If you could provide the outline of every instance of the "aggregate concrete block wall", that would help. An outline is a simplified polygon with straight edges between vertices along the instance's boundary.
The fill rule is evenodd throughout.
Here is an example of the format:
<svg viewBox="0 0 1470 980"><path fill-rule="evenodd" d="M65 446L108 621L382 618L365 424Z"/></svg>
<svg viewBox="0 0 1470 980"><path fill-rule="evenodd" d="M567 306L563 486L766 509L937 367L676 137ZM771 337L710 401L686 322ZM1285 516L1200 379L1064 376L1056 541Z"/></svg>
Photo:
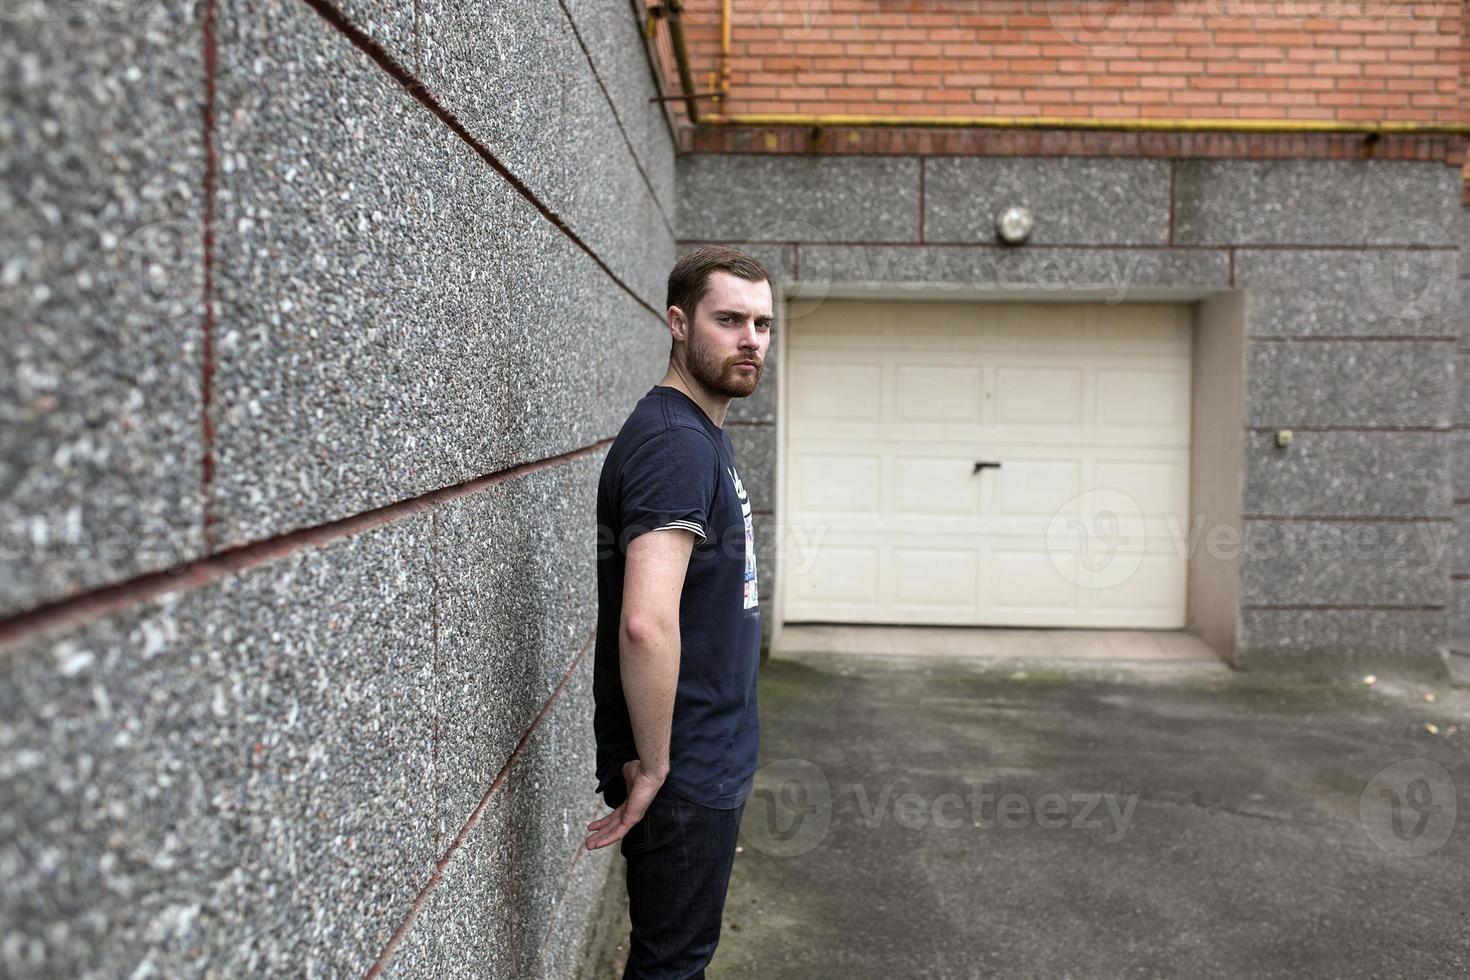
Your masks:
<svg viewBox="0 0 1470 980"><path fill-rule="evenodd" d="M570 976L614 850L581 851L582 827L603 809L594 793L590 646L595 620L595 484L608 439L664 366L663 279L675 258L673 144L631 5L538 1L513 8L402 0L202 0L129 19L20 17L0 37L6 81L0 123L0 323L7 362L0 388L0 520L6 536L0 584L0 972L7 976L221 975Z"/></svg>
<svg viewBox="0 0 1470 980"><path fill-rule="evenodd" d="M1457 170L1438 162L1315 159L1105 158L745 154L690 154L678 158L680 248L718 239L780 256L783 280L820 295L831 282L945 290L970 286L1017 295L1091 286L1102 301L1123 301L1141 288L1180 287L1202 293L1243 290L1247 357L1241 538L1252 543L1244 555L1235 663L1248 666L1272 663L1329 670L1363 658L1439 673L1450 628L1450 545L1455 513L1470 497L1470 476L1455 476L1455 357L1467 297L1455 244L1465 240ZM732 411L752 475L744 480L756 500L775 500L775 407L753 401ZM1027 205L1037 217L1036 232L1023 248L996 243L994 215L1008 204ZM1297 433L1290 453L1273 444L1277 427ZM776 330L800 329L797 303ZM763 586L779 591L765 565ZM1470 580L1470 565L1454 581Z"/></svg>

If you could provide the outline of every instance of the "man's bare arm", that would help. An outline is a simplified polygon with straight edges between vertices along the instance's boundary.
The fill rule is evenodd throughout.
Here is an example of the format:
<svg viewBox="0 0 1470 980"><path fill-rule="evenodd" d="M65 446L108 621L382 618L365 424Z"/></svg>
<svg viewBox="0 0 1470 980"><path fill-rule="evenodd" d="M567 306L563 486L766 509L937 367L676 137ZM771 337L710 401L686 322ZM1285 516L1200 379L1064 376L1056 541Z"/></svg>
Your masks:
<svg viewBox="0 0 1470 980"><path fill-rule="evenodd" d="M640 820L668 774L672 716L679 673L681 646L679 627L680 598L694 542L693 532L681 529L664 529L637 536L628 547L620 628L620 673L639 758L623 767L629 790L627 801L611 813L590 824L586 846L592 850L618 841Z"/></svg>

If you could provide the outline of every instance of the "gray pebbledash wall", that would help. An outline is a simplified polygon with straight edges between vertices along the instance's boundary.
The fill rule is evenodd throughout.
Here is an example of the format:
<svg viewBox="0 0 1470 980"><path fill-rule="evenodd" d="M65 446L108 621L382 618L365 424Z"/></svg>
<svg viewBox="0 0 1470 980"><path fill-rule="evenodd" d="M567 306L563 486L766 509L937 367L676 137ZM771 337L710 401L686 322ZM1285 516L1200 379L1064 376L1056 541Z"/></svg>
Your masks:
<svg viewBox="0 0 1470 980"><path fill-rule="evenodd" d="M581 852L585 824L603 809L593 793L589 649L595 620L595 482L606 444L636 399L663 374L663 281L674 259L674 148L632 4L599 0L490 4L467 0L241 0L93 5L27 0L9 7L0 40L0 529L0 973L9 976L343 976L383 966L383 976L571 976L615 849Z"/></svg>
<svg viewBox="0 0 1470 980"><path fill-rule="evenodd" d="M791 288L821 296L832 286L926 287L931 295L964 286L1004 294L1012 290L1104 286L1110 300L1126 301L1158 287L1245 295L1244 457L1238 462L1241 558L1234 649L1221 652L1242 667L1273 665L1332 672L1350 663L1377 663L1436 673L1470 664L1470 391L1470 278L1461 254L1470 241L1458 170L1435 161L782 155L754 153L684 155L677 160L680 249L713 240L742 242ZM778 421L772 400L765 396L731 409L744 482L765 515L762 590L779 591L770 551L782 517L773 511ZM1012 202L1029 206L1037 216L1036 231L1025 247L1001 246L994 233L994 216ZM1296 440L1287 454L1274 447L1275 429L1293 428ZM794 314L778 330L801 330Z"/></svg>

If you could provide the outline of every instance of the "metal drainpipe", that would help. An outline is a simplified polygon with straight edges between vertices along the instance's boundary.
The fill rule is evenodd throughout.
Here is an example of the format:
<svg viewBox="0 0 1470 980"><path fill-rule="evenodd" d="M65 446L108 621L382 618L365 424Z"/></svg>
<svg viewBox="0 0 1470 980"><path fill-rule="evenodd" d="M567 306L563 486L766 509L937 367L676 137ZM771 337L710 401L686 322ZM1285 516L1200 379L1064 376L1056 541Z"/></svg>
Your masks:
<svg viewBox="0 0 1470 980"><path fill-rule="evenodd" d="M716 104L722 109L729 92L731 68L732 0L722 0L721 21L721 59L720 64L719 87L720 96Z"/></svg>
<svg viewBox="0 0 1470 980"><path fill-rule="evenodd" d="M694 88L681 20L683 12L682 0L664 0L663 6L669 26L671 40L674 48L681 87L685 97L685 104L691 123L698 124L700 120L694 96Z"/></svg>

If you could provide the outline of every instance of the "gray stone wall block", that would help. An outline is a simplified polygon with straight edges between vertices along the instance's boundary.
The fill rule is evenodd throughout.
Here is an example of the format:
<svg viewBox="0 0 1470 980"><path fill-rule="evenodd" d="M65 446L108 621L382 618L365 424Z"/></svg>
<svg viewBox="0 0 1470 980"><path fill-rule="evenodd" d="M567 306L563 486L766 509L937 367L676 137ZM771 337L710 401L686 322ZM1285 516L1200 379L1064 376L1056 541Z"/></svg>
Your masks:
<svg viewBox="0 0 1470 980"><path fill-rule="evenodd" d="M774 511L776 494L775 474L776 432L774 425L758 424L735 424L726 426L735 454L736 465L754 511Z"/></svg>
<svg viewBox="0 0 1470 980"><path fill-rule="evenodd" d="M792 280L796 248L795 244L776 244L740 241L731 239L724 239L719 242L744 252L757 260L771 278L773 297L782 284ZM706 244L702 242L678 241L676 245L676 260ZM666 275L664 289L659 296L659 310L665 310L663 302L666 297Z"/></svg>
<svg viewBox="0 0 1470 980"><path fill-rule="evenodd" d="M1433 605L1446 603L1455 527L1451 521L1253 520L1243 520L1241 540L1232 547L1241 555L1241 604L1310 604Z"/></svg>
<svg viewBox="0 0 1470 980"><path fill-rule="evenodd" d="M740 240L817 242L866 241L916 242L918 238L918 163L915 157L856 156L820 156L688 154L677 158L678 204L677 237L705 241L735 241Z"/></svg>
<svg viewBox="0 0 1470 980"><path fill-rule="evenodd" d="M1314 672L1335 671L1346 674L1364 669L1383 669L1398 665L1433 677L1444 669L1438 650L1447 642L1446 617L1442 611L1394 610L1274 610L1244 609L1241 616L1236 665L1245 669L1295 667Z"/></svg>
<svg viewBox="0 0 1470 980"><path fill-rule="evenodd" d="M1461 317L1458 306L1462 291L1458 274L1459 261L1455 252L1379 248L1360 251L1274 250L1239 249L1235 256L1235 285L1246 289L1248 333L1259 336L1371 335L1456 335Z"/></svg>
<svg viewBox="0 0 1470 980"><path fill-rule="evenodd" d="M7 976L185 976L211 970L223 975L360 974L374 961L433 869L433 658L430 616L430 517L423 514L260 565L236 576L5 651L0 666L0 859L5 880L0 972Z"/></svg>
<svg viewBox="0 0 1470 980"><path fill-rule="evenodd" d="M594 909L584 900L605 882L609 861L622 860L615 844L589 853L583 846L587 824L608 811L595 791L595 740L592 727L593 651L586 651L541 726L532 735L510 775L515 787L511 819L515 853L513 863L517 976L531 978L568 976L572 973L553 972L565 951L556 947L578 944Z"/></svg>
<svg viewBox="0 0 1470 980"><path fill-rule="evenodd" d="M0 96L0 616L194 558L203 551L202 445L203 229L204 146L201 137L201 46L197 10L191 5L149 4L134 10L103 4L61 5L33 0L9 6L0 35L0 62L7 66Z"/></svg>
<svg viewBox="0 0 1470 980"><path fill-rule="evenodd" d="M1470 426L1470 351L1456 351L1454 363L1454 378L1456 390L1454 412L1454 424L1458 426Z"/></svg>
<svg viewBox="0 0 1470 980"><path fill-rule="evenodd" d="M1053 157L936 157L924 160L924 240L928 242L997 243L996 218L1007 206L1027 206L1035 222L1029 241L1038 244L1163 244L1168 242L1170 161L1149 159L1100 159Z"/></svg>
<svg viewBox="0 0 1470 980"><path fill-rule="evenodd" d="M645 172L666 215L675 214L675 145L669 120L660 103L649 101L659 94L645 48L642 25L630 4L604 2L600 0L569 0L567 6L573 23L588 49L596 73L607 90L618 119L633 145L635 156Z"/></svg>
<svg viewBox="0 0 1470 980"><path fill-rule="evenodd" d="M1451 574L1470 576L1470 502L1465 503L1457 503L1453 506L1454 530Z"/></svg>
<svg viewBox="0 0 1470 980"><path fill-rule="evenodd" d="M1470 489L1470 429L1455 429L1452 433L1453 447L1452 464L1452 484L1456 497L1470 496L1466 491Z"/></svg>
<svg viewBox="0 0 1470 980"><path fill-rule="evenodd" d="M508 819L514 787L505 783L489 798L478 822L452 856L438 885L431 891L426 904L390 960L383 975L404 980L458 980L514 976L512 866L514 857ZM442 842L447 849L452 837Z"/></svg>
<svg viewBox="0 0 1470 980"><path fill-rule="evenodd" d="M673 216L649 188L602 89L558 1L542 0L507 8L464 0L422 0L420 7L423 80L450 112L544 203L567 223L636 294L657 310L673 252Z"/></svg>
<svg viewBox="0 0 1470 980"><path fill-rule="evenodd" d="M335 0L335 4L345 17L382 48L409 73L417 73L418 66L414 0Z"/></svg>
<svg viewBox="0 0 1470 980"><path fill-rule="evenodd" d="M1430 342L1372 341L1271 342L1251 341L1248 348L1246 424L1258 426L1351 425L1374 426L1449 426L1455 394L1450 344Z"/></svg>
<svg viewBox="0 0 1470 980"><path fill-rule="evenodd" d="M1457 334L1459 347L1463 349L1470 348L1470 278L1461 278L1458 282L1452 310L1452 320L1453 328L1451 332ZM1465 257L1467 253L1461 252L1462 268L1470 269L1470 264Z"/></svg>
<svg viewBox="0 0 1470 980"><path fill-rule="evenodd" d="M220 337L215 393L217 479L214 505L221 544L245 541L349 515L515 464L583 446L610 435L656 374L657 322L452 133L305 7L287 6L222 21L221 160L216 279ZM338 128L322 128L324 117L344 120Z"/></svg>
<svg viewBox="0 0 1470 980"><path fill-rule="evenodd" d="M440 833L445 844L467 819L596 627L596 486L605 452L600 453L518 477L442 506L436 515L435 576L437 591ZM595 764L584 775L595 784Z"/></svg>
<svg viewBox="0 0 1470 980"><path fill-rule="evenodd" d="M1470 578L1453 578L1451 584L1452 606L1450 612L1450 628L1453 638L1452 642L1455 649L1470 655Z"/></svg>
<svg viewBox="0 0 1470 980"><path fill-rule="evenodd" d="M1453 208L1459 208L1459 171L1438 162L1374 160L1240 160L1192 159L1176 161L1174 184L1174 243L1179 244L1423 244L1450 245L1454 243Z"/></svg>
<svg viewBox="0 0 1470 980"><path fill-rule="evenodd" d="M1229 256L1224 250L1037 248L934 246L904 247L877 246L800 245L796 263L803 296L829 282L924 283L957 290L967 287L989 289L1023 298L1029 293L1086 287L1097 290L1100 302L1126 302L1135 287L1176 286L1228 288L1229 282Z"/></svg>
<svg viewBox="0 0 1470 980"><path fill-rule="evenodd" d="M1452 496L1450 474L1453 440L1449 431L1295 431L1290 447L1277 448L1273 431L1247 432L1242 509L1245 513L1279 515L1376 516L1424 517L1448 515Z"/></svg>

